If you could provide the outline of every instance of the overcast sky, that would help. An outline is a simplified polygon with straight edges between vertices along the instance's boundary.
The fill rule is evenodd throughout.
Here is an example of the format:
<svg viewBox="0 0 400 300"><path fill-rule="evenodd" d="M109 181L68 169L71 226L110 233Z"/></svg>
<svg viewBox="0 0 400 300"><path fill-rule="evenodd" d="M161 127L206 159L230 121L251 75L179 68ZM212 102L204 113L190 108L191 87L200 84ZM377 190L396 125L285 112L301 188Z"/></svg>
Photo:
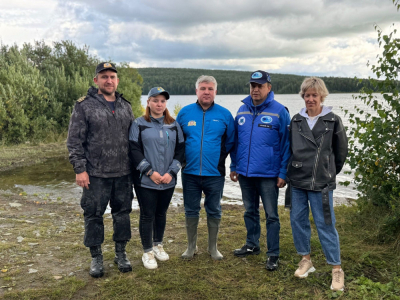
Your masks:
<svg viewBox="0 0 400 300"><path fill-rule="evenodd" d="M374 24L379 25L385 32L389 32L393 23L399 28L400 16L391 0L260 0L201 0L84 0L80 1L50 0L0 0L0 38L3 44L11 45L42 40L49 44L55 41L68 39L80 46L89 44L91 52L104 60L111 59L117 62L125 61L136 67L163 67L250 70L262 69L274 73L326 76L366 77L372 74L366 65L368 61L375 62L377 54L382 52L377 45Z"/></svg>

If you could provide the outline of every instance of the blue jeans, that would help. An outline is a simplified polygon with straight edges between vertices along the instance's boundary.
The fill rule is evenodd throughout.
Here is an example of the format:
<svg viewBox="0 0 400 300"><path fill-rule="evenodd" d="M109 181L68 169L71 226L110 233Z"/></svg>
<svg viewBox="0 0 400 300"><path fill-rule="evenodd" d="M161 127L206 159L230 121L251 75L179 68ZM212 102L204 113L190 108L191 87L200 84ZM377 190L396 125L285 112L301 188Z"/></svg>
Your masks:
<svg viewBox="0 0 400 300"><path fill-rule="evenodd" d="M277 205L278 201L279 190L277 186L277 178L251 177L246 177L242 175L239 175L239 181L242 193L242 197L245 208L244 219L247 231L246 245L253 247L259 246L260 230L261 232L260 223L259 204L260 195L262 201L266 217L267 241L267 256L279 256L279 239L280 225Z"/></svg>
<svg viewBox="0 0 400 300"><path fill-rule="evenodd" d="M335 216L333 208L333 191L329 191L329 202L332 221L332 224L328 225L325 224L322 205L322 195L321 191L311 191L292 187L292 205L290 215L291 224L294 243L298 254L303 255L308 255L311 251L310 243L311 235L311 230L309 216L309 210L311 206L312 215L317 229L320 242L328 264L333 265L341 265L340 256L340 248L338 232L335 227Z"/></svg>
<svg viewBox="0 0 400 300"><path fill-rule="evenodd" d="M202 191L205 195L204 206L208 217L219 219L221 219L221 207L220 202L223 192L225 177L223 176L200 176L182 173L183 197L186 217L191 218L198 218L200 215Z"/></svg>

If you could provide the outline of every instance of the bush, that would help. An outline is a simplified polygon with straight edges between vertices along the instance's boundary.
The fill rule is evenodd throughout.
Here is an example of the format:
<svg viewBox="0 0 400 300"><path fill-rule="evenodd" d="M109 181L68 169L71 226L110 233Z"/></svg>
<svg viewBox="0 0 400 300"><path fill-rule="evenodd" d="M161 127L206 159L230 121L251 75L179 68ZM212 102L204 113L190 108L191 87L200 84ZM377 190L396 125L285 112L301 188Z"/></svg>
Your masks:
<svg viewBox="0 0 400 300"><path fill-rule="evenodd" d="M384 35L379 27L375 26L378 36L378 42L383 51L378 57L377 64L370 67L378 79L369 78L373 88L363 88L359 96L354 96L374 111L374 113L367 113L362 109L356 107L356 113L345 112L348 116L351 123L349 141L349 153L348 162L354 172L354 178L359 194L359 202L361 209L367 205L376 205L386 207L388 213L385 217L383 231L388 238L394 233L400 233L400 125L399 121L400 109L399 84L398 80L400 64L400 39L395 37L396 33L395 28L390 34ZM393 1L399 10L399 1ZM373 94L374 90L379 92L379 97Z"/></svg>
<svg viewBox="0 0 400 300"><path fill-rule="evenodd" d="M36 42L32 44L26 44L20 49L16 46L10 46L2 45L0 49L0 143L5 144L16 144L28 141L37 142L48 141L53 137L63 136L67 130L72 109L77 99L86 94L89 87L93 84L94 70L99 61L96 57L90 55L88 46L79 48L70 41L53 42L53 48L42 42ZM140 101L142 78L135 69L131 68L126 64L120 64L119 69L120 79L119 91L123 92L127 100L131 101L133 111L136 116L141 115L141 106Z"/></svg>

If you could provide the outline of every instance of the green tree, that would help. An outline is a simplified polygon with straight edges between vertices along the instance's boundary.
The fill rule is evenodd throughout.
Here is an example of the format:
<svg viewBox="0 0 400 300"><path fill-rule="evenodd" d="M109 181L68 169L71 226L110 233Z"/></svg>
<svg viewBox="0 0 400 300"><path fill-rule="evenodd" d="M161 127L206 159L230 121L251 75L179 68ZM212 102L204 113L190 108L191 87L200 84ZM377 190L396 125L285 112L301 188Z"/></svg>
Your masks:
<svg viewBox="0 0 400 300"><path fill-rule="evenodd" d="M6 56L2 57L0 72L0 101L7 116L1 120L1 129L0 138L9 142L16 143L23 142L29 137L39 139L44 137L46 130L53 130L55 123L51 116L46 115L49 110L49 92L45 85L45 79L40 74L39 70L29 63L26 56L18 50L17 46L13 46L9 48L3 48L3 52L7 52Z"/></svg>
<svg viewBox="0 0 400 300"><path fill-rule="evenodd" d="M8 144L13 143L20 143L28 141L39 142L48 140L58 136L62 136L66 133L72 109L77 99L86 94L89 87L93 84L94 70L99 61L95 56L90 55L88 46L78 47L70 41L54 42L52 48L42 41L31 44L24 44L20 50L16 45L10 46L0 45L0 142ZM140 116L142 112L140 101L142 79L136 69L131 68L126 63L120 65L118 70L121 79L119 89L132 104L132 109L136 116Z"/></svg>
<svg viewBox="0 0 400 300"><path fill-rule="evenodd" d="M121 63L118 67L118 78L120 79L118 87L118 91L122 93L124 98L131 102L132 106L132 110L135 117L139 117L144 113L142 108L140 99L142 92L141 85L142 87L143 80L136 69L130 67L128 63Z"/></svg>
<svg viewBox="0 0 400 300"><path fill-rule="evenodd" d="M385 35L379 27L375 26L378 36L378 42L383 51L378 57L377 63L373 65L368 64L378 79L368 78L372 88L364 87L359 96L354 97L359 99L367 106L372 109L373 113L368 113L360 108L356 108L356 114L345 111L351 122L349 144L350 148L348 162L354 172L354 178L359 194L359 204L362 209L372 205L382 206L387 209L383 230L388 238L395 232L400 233L400 125L399 121L400 111L399 83L400 57L400 39L396 37L396 29ZM400 5L399 0L393 2L399 11ZM379 97L373 94L374 90L380 93Z"/></svg>

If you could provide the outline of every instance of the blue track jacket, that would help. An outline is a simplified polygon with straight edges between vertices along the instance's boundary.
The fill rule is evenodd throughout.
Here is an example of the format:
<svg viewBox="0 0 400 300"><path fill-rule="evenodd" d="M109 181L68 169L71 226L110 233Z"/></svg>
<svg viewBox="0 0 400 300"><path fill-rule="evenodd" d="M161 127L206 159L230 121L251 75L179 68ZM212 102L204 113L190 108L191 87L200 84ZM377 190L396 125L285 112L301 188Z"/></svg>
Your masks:
<svg viewBox="0 0 400 300"><path fill-rule="evenodd" d="M274 100L274 93L271 91L264 102L258 106L254 106L251 96L246 97L242 102L244 103L239 109L235 121L235 147L231 154L231 171L235 171L239 174L248 177L278 177L286 180L287 164L290 157L289 136L290 115L284 106L278 102Z"/></svg>
<svg viewBox="0 0 400 300"><path fill-rule="evenodd" d="M232 149L234 144L234 137L235 133L233 117L227 109L215 103L204 112L202 108L198 102L183 107L179 113L176 120L181 127L185 137L185 148L186 166L182 169L182 173L203 176L225 176L225 160L227 156Z"/></svg>

